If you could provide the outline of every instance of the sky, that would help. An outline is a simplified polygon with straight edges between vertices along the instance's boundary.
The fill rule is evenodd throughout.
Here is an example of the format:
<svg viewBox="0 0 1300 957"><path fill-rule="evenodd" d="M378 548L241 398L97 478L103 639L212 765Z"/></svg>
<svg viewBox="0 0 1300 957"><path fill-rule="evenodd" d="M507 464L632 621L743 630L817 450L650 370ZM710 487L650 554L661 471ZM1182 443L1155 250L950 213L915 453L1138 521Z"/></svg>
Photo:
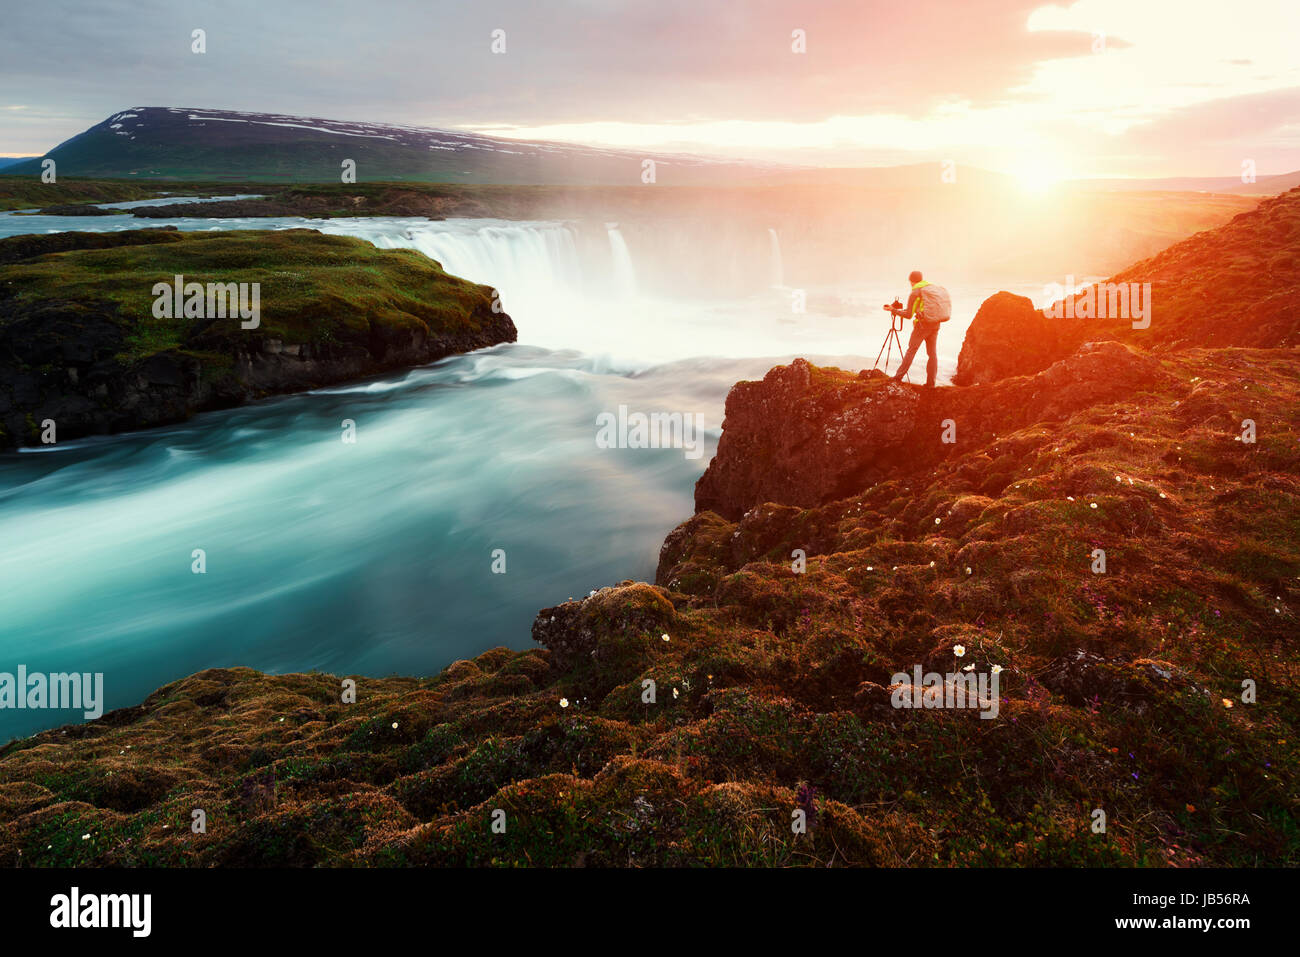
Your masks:
<svg viewBox="0 0 1300 957"><path fill-rule="evenodd" d="M949 160L1034 178L1201 176L1238 176L1247 161L1262 175L1300 170L1300 0L1087 0L1055 4L1021 0L375 0L43 0L7 6L0 15L0 155L38 155L117 111L138 106L203 107L457 128L501 135L829 166L873 166ZM194 29L206 31L206 53L192 52Z"/></svg>

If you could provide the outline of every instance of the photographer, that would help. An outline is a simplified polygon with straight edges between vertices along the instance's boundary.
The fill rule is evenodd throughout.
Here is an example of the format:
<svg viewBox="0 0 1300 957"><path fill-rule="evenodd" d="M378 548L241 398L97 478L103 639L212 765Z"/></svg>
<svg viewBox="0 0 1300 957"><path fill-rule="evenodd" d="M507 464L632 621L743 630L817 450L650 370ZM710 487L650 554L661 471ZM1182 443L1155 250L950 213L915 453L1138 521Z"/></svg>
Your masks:
<svg viewBox="0 0 1300 957"><path fill-rule="evenodd" d="M945 288L923 280L922 272L918 270L910 273L911 292L905 306L900 308L895 305L886 306L892 315L912 318L914 325L905 354L898 370L892 378L897 382L902 380L922 342L927 346L927 388L934 388L938 364L937 337L941 323L948 321L951 314L951 299Z"/></svg>

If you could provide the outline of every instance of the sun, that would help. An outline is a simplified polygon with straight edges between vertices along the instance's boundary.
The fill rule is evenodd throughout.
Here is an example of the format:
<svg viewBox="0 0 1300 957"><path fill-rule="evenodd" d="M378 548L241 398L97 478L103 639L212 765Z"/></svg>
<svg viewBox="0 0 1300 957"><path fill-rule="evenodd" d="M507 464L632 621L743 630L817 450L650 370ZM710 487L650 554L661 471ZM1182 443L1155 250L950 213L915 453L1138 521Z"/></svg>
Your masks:
<svg viewBox="0 0 1300 957"><path fill-rule="evenodd" d="M1022 193L1029 196L1043 196L1052 192L1067 176L1063 165L1045 157L1037 155L1028 157L1022 157L1010 165L1008 172L1012 180Z"/></svg>

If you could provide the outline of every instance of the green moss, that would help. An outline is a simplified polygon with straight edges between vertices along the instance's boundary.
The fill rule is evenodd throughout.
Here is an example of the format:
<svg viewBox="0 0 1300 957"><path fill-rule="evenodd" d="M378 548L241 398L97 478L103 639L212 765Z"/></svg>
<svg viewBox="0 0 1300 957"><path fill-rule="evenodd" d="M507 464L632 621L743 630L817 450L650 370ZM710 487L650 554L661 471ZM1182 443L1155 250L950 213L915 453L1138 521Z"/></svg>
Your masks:
<svg viewBox="0 0 1300 957"><path fill-rule="evenodd" d="M375 333L421 332L444 335L478 330L491 306L491 290L447 274L440 266L414 250L380 250L365 241L299 230L180 233L175 241L55 253L5 268L6 287L20 300L67 299L111 303L126 334L125 360L138 359L167 350L186 348L197 335L208 345L189 354L206 357L255 341L277 339L286 344L319 344L346 340L364 343ZM199 326L194 318L155 318L155 283L171 284L178 274L188 283L257 283L260 288L260 327L244 331L238 315Z"/></svg>

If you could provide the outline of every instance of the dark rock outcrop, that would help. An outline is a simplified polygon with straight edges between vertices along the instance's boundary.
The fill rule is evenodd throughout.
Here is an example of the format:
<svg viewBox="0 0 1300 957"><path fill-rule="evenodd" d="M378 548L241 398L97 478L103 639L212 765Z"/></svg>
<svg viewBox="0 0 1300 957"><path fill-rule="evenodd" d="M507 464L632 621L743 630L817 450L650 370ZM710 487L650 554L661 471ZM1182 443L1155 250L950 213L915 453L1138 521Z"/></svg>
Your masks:
<svg viewBox="0 0 1300 957"><path fill-rule="evenodd" d="M957 371L953 378L953 385L970 385L993 382L1011 376L1032 375L1046 368L1062 356L1064 346L1059 321L1047 318L1028 298L1000 291L984 301L967 330L959 356Z"/></svg>
<svg viewBox="0 0 1300 957"><path fill-rule="evenodd" d="M752 504L768 501L807 506L846 494L864 485L873 471L883 471L882 455L899 444L913 429L920 398L914 390L888 381L883 375L858 379L830 374L798 358L791 365L772 368L761 382L740 382L729 392L718 453L695 487L696 512L711 511L736 519Z"/></svg>
<svg viewBox="0 0 1300 957"><path fill-rule="evenodd" d="M87 204L60 204L43 208L39 211L40 215L75 216L103 216L122 215L126 210Z"/></svg>
<svg viewBox="0 0 1300 957"><path fill-rule="evenodd" d="M762 381L739 382L729 393L719 450L695 488L696 513L711 511L734 522L763 502L808 508L858 493L880 480L923 471L948 458L963 455L996 435L1039 421L1053 421L1094 405L1137 395L1168 383L1169 376L1155 359L1114 340L1082 344L1076 352L1035 374L974 387L924 391L894 383L878 372L855 375L837 369L814 367L802 359L771 369Z"/></svg>

